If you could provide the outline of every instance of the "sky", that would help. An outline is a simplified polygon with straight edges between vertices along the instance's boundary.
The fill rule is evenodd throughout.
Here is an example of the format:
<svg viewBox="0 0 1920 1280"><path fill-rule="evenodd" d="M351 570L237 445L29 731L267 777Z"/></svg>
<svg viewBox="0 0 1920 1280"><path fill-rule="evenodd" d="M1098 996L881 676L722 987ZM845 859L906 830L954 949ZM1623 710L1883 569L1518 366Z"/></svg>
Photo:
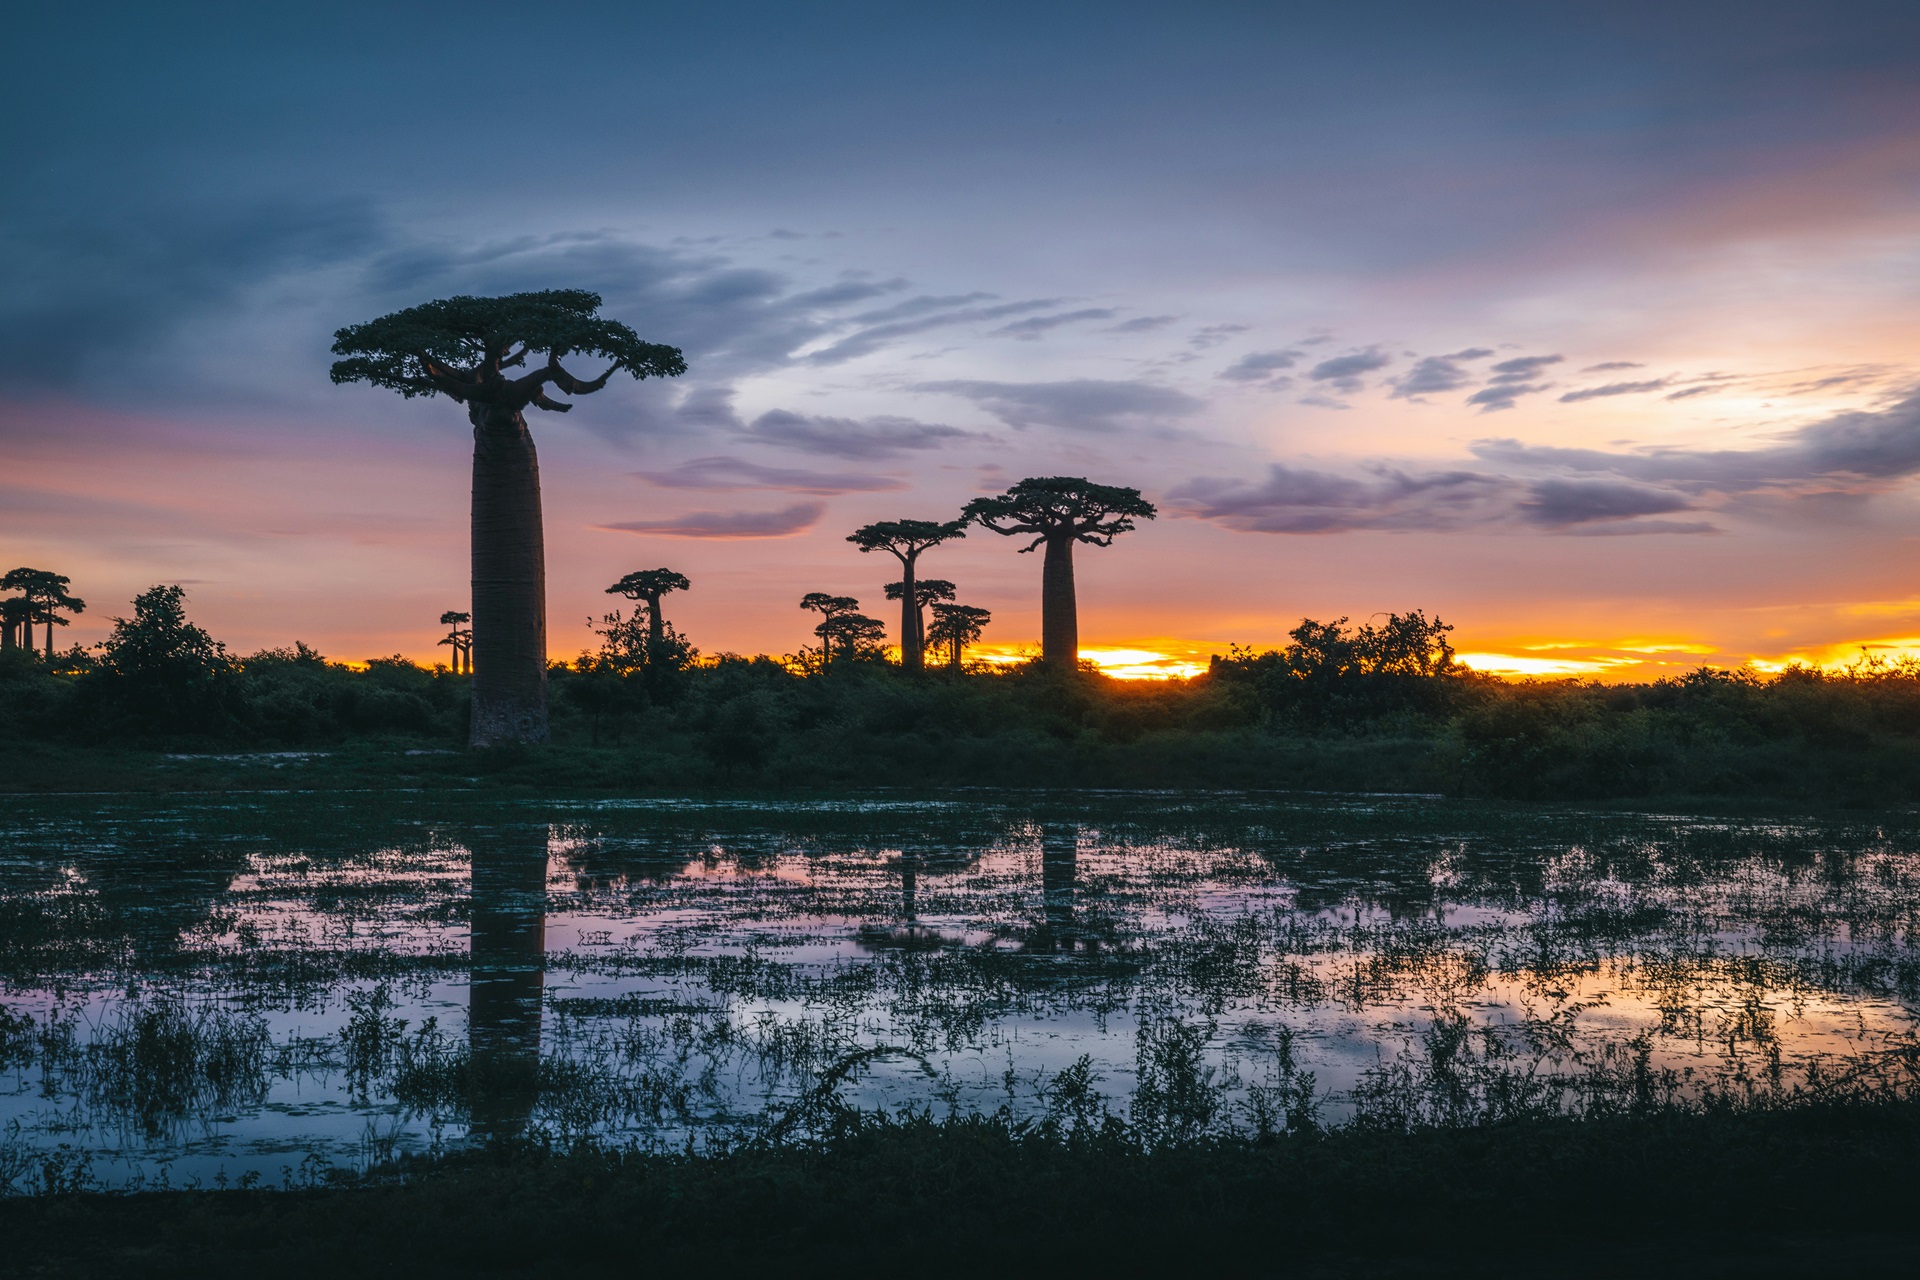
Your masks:
<svg viewBox="0 0 1920 1280"><path fill-rule="evenodd" d="M470 429L459 405L328 382L333 330L436 297L567 287L600 292L605 313L687 353L684 378L612 384L565 416L532 412L546 511L550 648L560 658L586 647L614 579L660 565L692 578L667 615L704 652L792 652L810 640L801 593L852 594L883 619L895 566L844 541L872 519L939 518L1026 475L1073 475L1142 489L1160 517L1077 561L1083 649L1118 672L1182 672L1231 645L1278 646L1297 622L1422 609L1455 625L1455 646L1486 670L1624 680L1723 666L1920 653L1920 5L1670 2L1658 4L704 4L55 5L9 15L0 84L0 561L64 572L89 608L58 639L93 644L150 584L185 585L191 615L239 654L302 640L334 658L441 657L439 613L465 607ZM978 528L920 565L993 614L985 651L1007 657L1038 647L1040 556Z"/></svg>

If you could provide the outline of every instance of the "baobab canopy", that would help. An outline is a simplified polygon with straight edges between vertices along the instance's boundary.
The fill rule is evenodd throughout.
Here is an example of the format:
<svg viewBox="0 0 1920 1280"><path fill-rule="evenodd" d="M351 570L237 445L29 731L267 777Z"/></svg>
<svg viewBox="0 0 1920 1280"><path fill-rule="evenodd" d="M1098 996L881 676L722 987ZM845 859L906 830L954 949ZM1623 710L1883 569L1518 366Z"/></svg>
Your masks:
<svg viewBox="0 0 1920 1280"><path fill-rule="evenodd" d="M546 395L547 384L566 394L585 394L601 389L616 370L624 369L635 378L676 376L686 371L684 359L678 348L644 341L626 324L596 315L602 298L585 290L551 290L492 297L457 296L412 307L336 331L333 353L345 357L332 365L331 380L337 384L364 381L410 397L443 394L463 403L477 401L519 409L529 405L563 413L571 407ZM562 367L559 360L573 354L613 362L598 378L580 379ZM546 354L546 361L520 377L506 377L503 370L525 366L530 355Z"/></svg>

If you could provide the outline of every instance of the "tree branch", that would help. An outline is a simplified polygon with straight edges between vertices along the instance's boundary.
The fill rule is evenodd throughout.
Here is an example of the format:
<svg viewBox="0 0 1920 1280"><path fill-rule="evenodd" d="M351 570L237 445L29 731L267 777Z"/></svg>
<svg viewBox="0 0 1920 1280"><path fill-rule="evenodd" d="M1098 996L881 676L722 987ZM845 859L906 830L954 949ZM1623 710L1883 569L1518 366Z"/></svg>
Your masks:
<svg viewBox="0 0 1920 1280"><path fill-rule="evenodd" d="M564 413L569 411L573 406L568 403L554 400L546 395L543 390L536 389L531 396L529 403L543 410Z"/></svg>

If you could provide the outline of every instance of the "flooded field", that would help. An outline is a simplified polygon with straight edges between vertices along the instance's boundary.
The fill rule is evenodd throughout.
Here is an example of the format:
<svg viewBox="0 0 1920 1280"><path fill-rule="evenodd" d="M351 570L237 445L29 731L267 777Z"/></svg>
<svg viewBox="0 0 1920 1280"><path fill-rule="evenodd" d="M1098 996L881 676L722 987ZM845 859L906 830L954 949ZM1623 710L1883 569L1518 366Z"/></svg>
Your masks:
<svg viewBox="0 0 1920 1280"><path fill-rule="evenodd" d="M1111 1110L1149 1134L1478 1120L1541 1110L1581 1113L1679 1099L1806 1095L1910 1060L1920 999L1920 819L1741 819L1492 807L1414 798L1317 800L1252 795L956 793L926 799L566 800L380 794L219 797L9 797L0 825L0 1178L12 1187L282 1184L504 1133L680 1146L804 1131L841 1106L989 1111L1083 1123Z"/></svg>

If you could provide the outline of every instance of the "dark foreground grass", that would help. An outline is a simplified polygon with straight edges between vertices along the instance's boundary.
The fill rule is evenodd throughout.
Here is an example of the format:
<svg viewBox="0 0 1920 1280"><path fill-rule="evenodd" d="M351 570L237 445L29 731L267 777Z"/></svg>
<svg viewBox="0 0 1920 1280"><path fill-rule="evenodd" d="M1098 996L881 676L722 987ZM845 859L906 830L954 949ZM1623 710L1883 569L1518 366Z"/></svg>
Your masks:
<svg viewBox="0 0 1920 1280"><path fill-rule="evenodd" d="M1355 1130L1144 1149L1122 1131L1066 1133L1017 1127L998 1119L847 1121L820 1142L693 1157L504 1145L411 1169L402 1181L298 1190L56 1196L0 1202L0 1269L17 1276L674 1275L1223 1273L1241 1275L1909 1275L1920 1256L1920 1104L1893 1101L1806 1106L1776 1111L1683 1111L1406 1133Z"/></svg>

